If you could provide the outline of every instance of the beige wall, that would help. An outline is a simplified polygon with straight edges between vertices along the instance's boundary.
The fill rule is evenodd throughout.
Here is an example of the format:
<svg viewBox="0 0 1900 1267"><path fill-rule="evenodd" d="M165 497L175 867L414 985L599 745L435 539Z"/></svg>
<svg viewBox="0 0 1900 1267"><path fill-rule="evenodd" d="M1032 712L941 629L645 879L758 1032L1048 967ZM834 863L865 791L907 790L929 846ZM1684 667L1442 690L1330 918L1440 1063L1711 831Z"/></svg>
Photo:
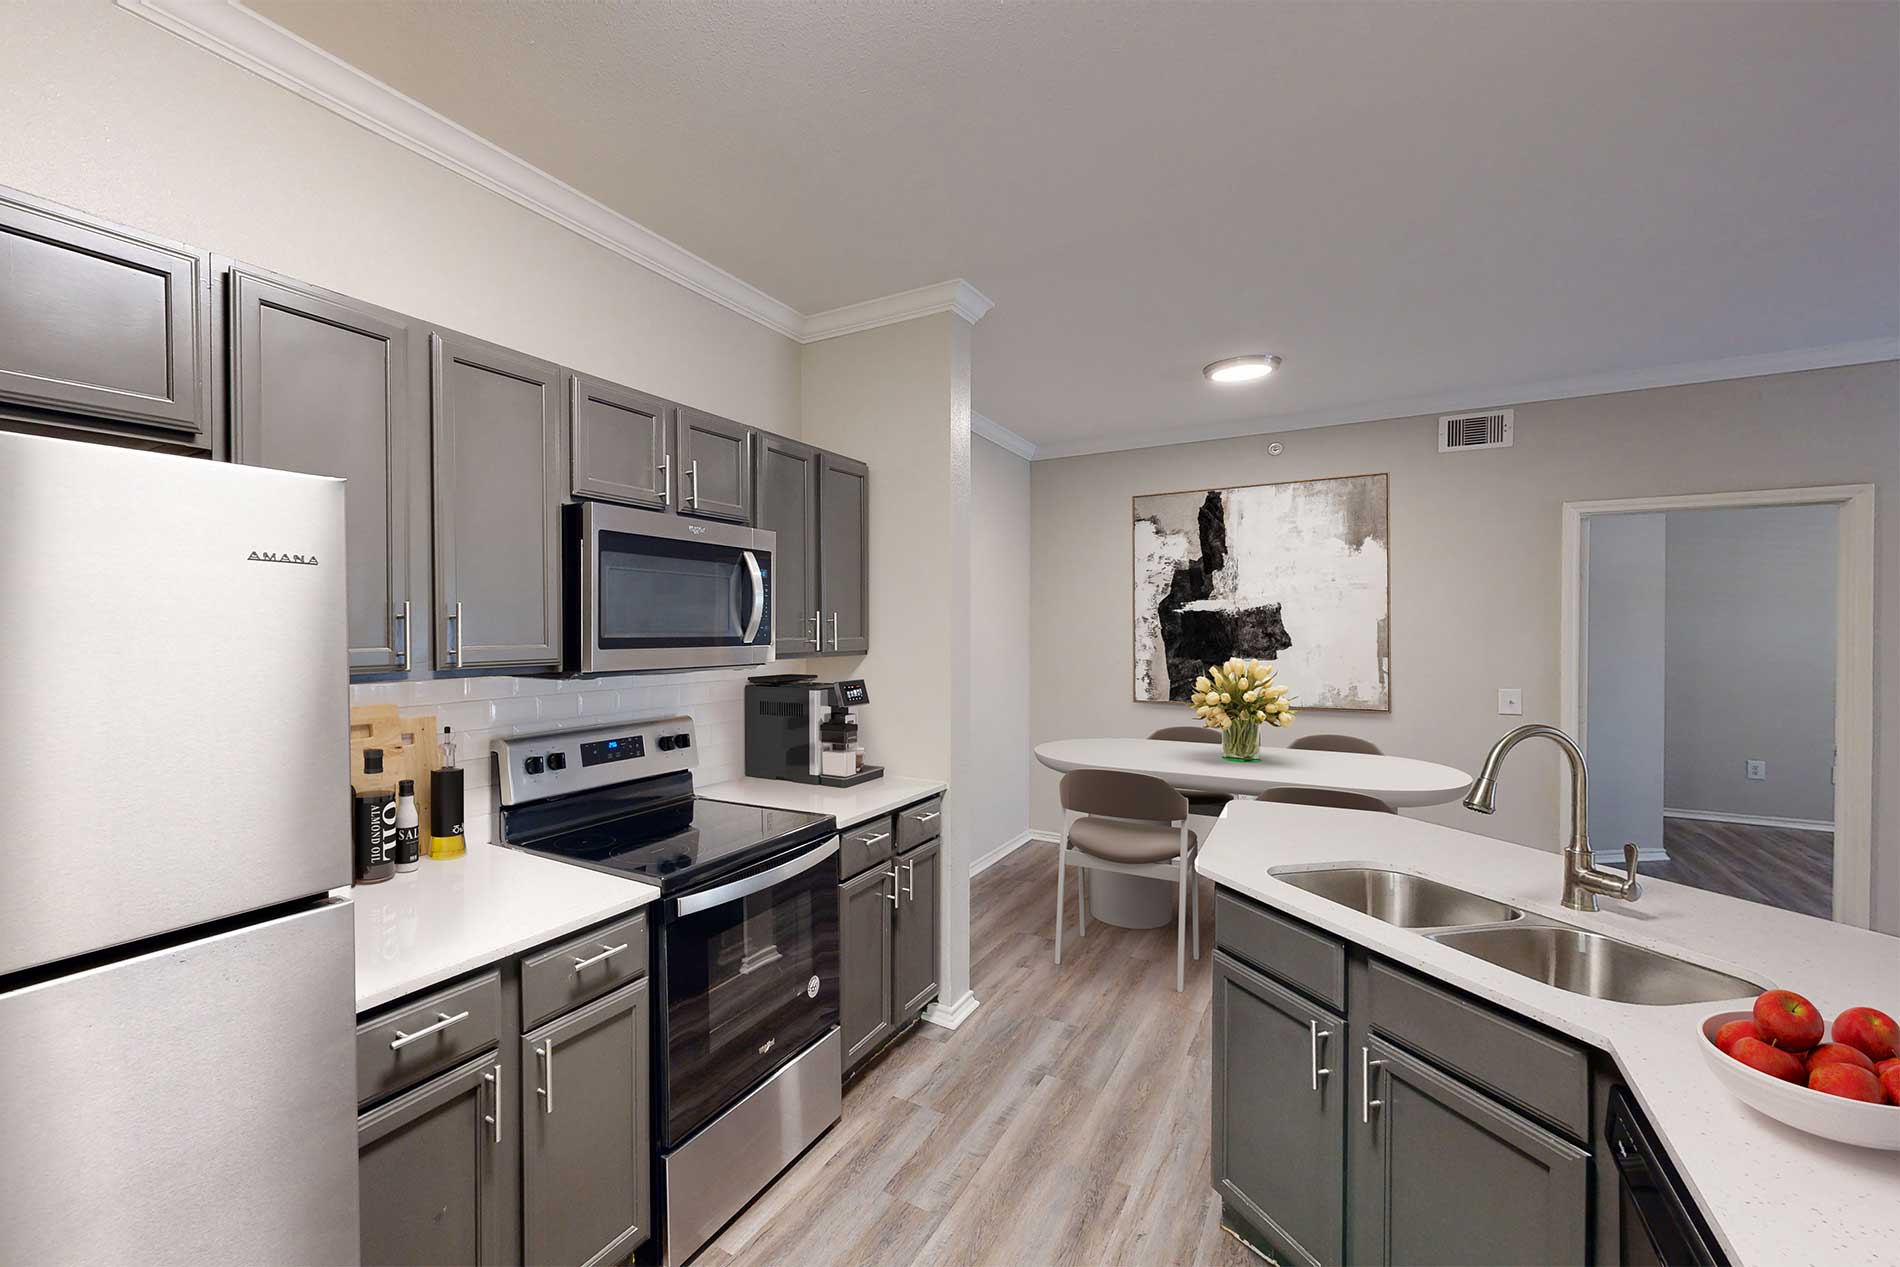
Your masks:
<svg viewBox="0 0 1900 1267"><path fill-rule="evenodd" d="M1030 462L980 437L972 443L972 591L971 608L973 769L970 784L977 793L971 804L973 847L978 859L1022 835L1029 827L1029 718L1030 666L1026 643L1031 623L1031 551Z"/></svg>
<svg viewBox="0 0 1900 1267"><path fill-rule="evenodd" d="M1584 635L1586 662L1600 671L1588 672L1583 716L1610 719L1611 740L1591 745L1589 756L1589 827L1592 839L1612 857L1620 856L1622 842L1635 842L1650 860L1664 859L1664 808L1668 625L1671 614L1666 602L1668 515L1652 513L1596 517L1586 521L1588 570Z"/></svg>
<svg viewBox="0 0 1900 1267"><path fill-rule="evenodd" d="M1496 688L1522 687L1526 721L1558 719L1560 510L1563 501L1861 482L1878 484L1874 926L1900 932L1900 676L1893 651L1900 632L1900 364L1888 363L1517 406L1514 448L1458 455L1437 453L1434 418L1398 419L1281 435L1284 455L1270 458L1262 436L1040 462L1033 465L1032 740L1098 734L1138 734L1188 716L1185 709L1132 702L1130 496L1145 492L1390 471L1393 711L1388 715L1305 712L1297 726L1361 734L1390 751L1474 768L1492 741L1517 720L1496 715ZM1556 752L1524 749L1511 759L1493 819L1470 814L1455 805L1418 811L1422 817L1554 849L1559 785ZM1037 767L1032 810L1035 827L1058 827L1053 775Z"/></svg>
<svg viewBox="0 0 1900 1267"><path fill-rule="evenodd" d="M805 346L801 366L803 438L870 464L870 652L856 661L819 661L806 666L829 676L850 672L866 678L873 703L863 711L861 733L868 756L894 773L946 781L953 789L944 813L942 872L942 1000L952 1006L968 992L968 885L971 810L976 792L971 764L970 515L970 323L948 312Z"/></svg>
<svg viewBox="0 0 1900 1267"><path fill-rule="evenodd" d="M778 432L798 435L798 345L323 109L101 0L31 0L4 6L0 54L0 183L138 228L242 260Z"/></svg>

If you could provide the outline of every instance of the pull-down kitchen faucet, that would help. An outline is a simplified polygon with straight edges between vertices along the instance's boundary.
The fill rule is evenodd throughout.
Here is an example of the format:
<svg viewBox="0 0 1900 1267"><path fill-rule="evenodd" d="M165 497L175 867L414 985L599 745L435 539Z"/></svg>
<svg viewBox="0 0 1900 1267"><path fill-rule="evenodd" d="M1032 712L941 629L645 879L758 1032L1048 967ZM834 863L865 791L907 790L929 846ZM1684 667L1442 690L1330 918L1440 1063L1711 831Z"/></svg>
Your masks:
<svg viewBox="0 0 1900 1267"><path fill-rule="evenodd" d="M1596 866L1588 839L1587 821L1588 777L1584 755L1574 741L1560 729L1544 724L1527 724L1510 731L1494 745L1462 803L1467 809L1486 814L1495 813L1496 782L1505 756L1522 740L1534 737L1549 738L1564 751L1571 771L1571 837L1564 850L1564 881L1561 905L1569 909L1587 912L1597 911L1597 894L1635 902L1642 892L1637 876L1637 844L1624 844L1624 874Z"/></svg>

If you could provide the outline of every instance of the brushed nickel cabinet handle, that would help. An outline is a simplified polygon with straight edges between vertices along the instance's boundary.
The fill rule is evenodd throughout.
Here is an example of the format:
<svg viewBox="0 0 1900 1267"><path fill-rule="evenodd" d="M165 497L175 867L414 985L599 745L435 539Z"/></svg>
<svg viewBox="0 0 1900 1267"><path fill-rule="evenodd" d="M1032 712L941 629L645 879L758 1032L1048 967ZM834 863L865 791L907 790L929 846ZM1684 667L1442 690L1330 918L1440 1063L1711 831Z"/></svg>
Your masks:
<svg viewBox="0 0 1900 1267"><path fill-rule="evenodd" d="M915 900L914 885L915 860L906 859L904 864L906 869L905 887L903 893L906 898Z"/></svg>
<svg viewBox="0 0 1900 1267"><path fill-rule="evenodd" d="M886 895L893 908L899 906L899 897L898 872L894 864L891 869L884 873L892 882L891 892Z"/></svg>
<svg viewBox="0 0 1900 1267"><path fill-rule="evenodd" d="M832 633L831 638L833 651L839 650L841 645L839 628L840 620L839 612L834 611L831 616Z"/></svg>
<svg viewBox="0 0 1900 1267"><path fill-rule="evenodd" d="M467 1010L452 1016L446 1013L436 1013L439 1019L434 1023L413 1033L395 1030L397 1037L389 1042L389 1047L392 1051L399 1050L408 1045L421 1039L443 1031L455 1024L465 1020L470 1014Z"/></svg>
<svg viewBox="0 0 1900 1267"><path fill-rule="evenodd" d="M658 476L662 506L671 506L671 465L670 454L663 452L656 465L656 472Z"/></svg>
<svg viewBox="0 0 1900 1267"><path fill-rule="evenodd" d="M612 956L628 949L629 944L625 943L618 945L610 946L603 944L600 953L587 958L575 957L573 971L577 973L594 964L604 961Z"/></svg>
<svg viewBox="0 0 1900 1267"><path fill-rule="evenodd" d="M407 671L411 666L411 600L404 600L395 618L401 625L401 633L400 648L398 652L398 668Z"/></svg>
<svg viewBox="0 0 1900 1267"><path fill-rule="evenodd" d="M445 655L452 658L455 667L460 667L462 663L463 629L463 603L457 600L448 619L454 635L445 649Z"/></svg>
<svg viewBox="0 0 1900 1267"><path fill-rule="evenodd" d="M489 1089L493 1111L483 1119L493 1126L493 1142L498 1145L502 1142L501 1109L501 1097L500 1078L503 1066L496 1063L492 1073L484 1073L483 1078Z"/></svg>
<svg viewBox="0 0 1900 1267"><path fill-rule="evenodd" d="M553 1093L554 1043L550 1037L539 1047L535 1048L535 1055L540 1058L543 1065L543 1085L536 1088L537 1094L543 1098L544 1106L544 1115L550 1115L553 1111Z"/></svg>
<svg viewBox="0 0 1900 1267"><path fill-rule="evenodd" d="M1383 1100L1371 1098L1370 1089L1372 1071L1383 1067L1384 1061L1370 1060L1368 1047L1362 1046L1361 1050L1362 1062L1361 1080L1362 1100L1362 1123L1370 1124L1370 1110L1383 1106Z"/></svg>
<svg viewBox="0 0 1900 1267"><path fill-rule="evenodd" d="M867 847L890 838L890 833L881 832L860 839L858 843L863 846Z"/></svg>
<svg viewBox="0 0 1900 1267"><path fill-rule="evenodd" d="M699 496L697 470L697 460L689 460L688 476L690 484L688 495L688 507L695 509L699 509Z"/></svg>
<svg viewBox="0 0 1900 1267"><path fill-rule="evenodd" d="M1332 1069L1321 1067L1319 1054L1321 1041L1331 1037L1332 1031L1319 1029L1317 1020L1309 1020L1311 1039L1311 1084L1314 1091L1319 1091L1319 1078L1330 1075Z"/></svg>
<svg viewBox="0 0 1900 1267"><path fill-rule="evenodd" d="M940 812L932 812L920 813L915 815L915 821L920 825L936 819L940 816Z"/></svg>

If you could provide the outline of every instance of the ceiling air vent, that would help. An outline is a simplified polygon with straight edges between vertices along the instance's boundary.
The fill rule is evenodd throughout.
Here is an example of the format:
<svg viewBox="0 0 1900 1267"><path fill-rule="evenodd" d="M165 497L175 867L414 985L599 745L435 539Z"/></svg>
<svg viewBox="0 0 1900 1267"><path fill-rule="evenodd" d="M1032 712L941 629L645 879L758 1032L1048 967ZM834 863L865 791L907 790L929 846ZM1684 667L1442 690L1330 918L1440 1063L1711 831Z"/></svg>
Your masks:
<svg viewBox="0 0 1900 1267"><path fill-rule="evenodd" d="M1507 409L1484 412L1440 416L1439 452L1447 452L1506 447L1512 444L1514 411Z"/></svg>

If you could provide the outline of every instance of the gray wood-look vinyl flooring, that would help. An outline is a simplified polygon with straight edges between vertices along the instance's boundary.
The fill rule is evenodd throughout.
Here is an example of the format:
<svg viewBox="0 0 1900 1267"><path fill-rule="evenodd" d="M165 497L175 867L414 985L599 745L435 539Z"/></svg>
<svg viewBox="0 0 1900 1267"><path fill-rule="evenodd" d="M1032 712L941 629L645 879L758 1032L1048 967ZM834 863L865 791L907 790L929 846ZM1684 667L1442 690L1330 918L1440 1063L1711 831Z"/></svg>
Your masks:
<svg viewBox="0 0 1900 1267"><path fill-rule="evenodd" d="M1824 832L1675 818L1664 819L1664 846L1670 861L1638 864L1640 873L1823 918L1832 917L1833 835Z"/></svg>
<svg viewBox="0 0 1900 1267"><path fill-rule="evenodd" d="M1250 1267L1258 1261L1220 1229L1210 1174L1211 917L1202 920L1202 958L1189 960L1186 992L1174 988L1175 929L1127 931L1091 920L1086 939L1075 938L1073 895L1061 968L1052 963L1055 849L1033 841L978 876L972 887L972 978L981 1006L956 1032L921 1024L871 1064L846 1090L842 1120L694 1260L695 1267L848 1267L907 1264L1030 1267L1037 1264ZM1212 912L1210 883L1201 894L1205 913Z"/></svg>

